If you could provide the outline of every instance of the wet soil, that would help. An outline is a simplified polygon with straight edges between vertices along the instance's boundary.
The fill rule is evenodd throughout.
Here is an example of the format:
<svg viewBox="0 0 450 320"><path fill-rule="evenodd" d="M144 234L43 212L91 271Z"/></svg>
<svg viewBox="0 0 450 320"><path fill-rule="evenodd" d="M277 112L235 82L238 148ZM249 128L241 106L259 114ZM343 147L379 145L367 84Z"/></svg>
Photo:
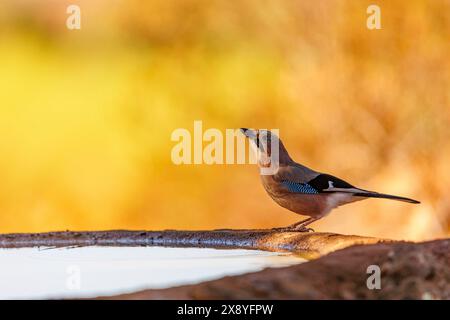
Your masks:
<svg viewBox="0 0 450 320"><path fill-rule="evenodd" d="M270 230L223 230L201 231L180 231L176 230L154 231L129 231L125 230L93 231L78 232L74 231L39 233L0 234L0 248L12 248L44 246L49 247L87 246L155 246L180 247L234 248L292 252L307 257L315 258L321 255L356 244L378 243L381 239L349 235L342 235L330 233L321 233L281 232Z"/></svg>
<svg viewBox="0 0 450 320"><path fill-rule="evenodd" d="M450 299L450 238L421 243L397 242L367 237L326 233L314 233L280 232L272 230L260 230L164 231L139 231L114 230L81 232L71 231L28 234L23 233L0 235L0 248L89 246L156 246L179 247L236 248L291 252L313 260L299 265L282 268L264 270L259 272L229 277L197 284L157 290L146 290L134 293L100 298L105 299ZM374 271L368 273L369 266L380 267L381 288L368 289L367 281Z"/></svg>
<svg viewBox="0 0 450 320"><path fill-rule="evenodd" d="M371 245L359 245L337 251L315 260L299 265L276 269L267 269L259 272L237 276L228 277L195 285L190 285L158 290L147 290L135 293L109 297L111 299L450 299L450 240L446 239L416 244L412 243L382 243ZM366 271L370 265L380 266L381 289L369 289L367 285L368 278L375 273ZM371 285L376 283L369 280Z"/></svg>

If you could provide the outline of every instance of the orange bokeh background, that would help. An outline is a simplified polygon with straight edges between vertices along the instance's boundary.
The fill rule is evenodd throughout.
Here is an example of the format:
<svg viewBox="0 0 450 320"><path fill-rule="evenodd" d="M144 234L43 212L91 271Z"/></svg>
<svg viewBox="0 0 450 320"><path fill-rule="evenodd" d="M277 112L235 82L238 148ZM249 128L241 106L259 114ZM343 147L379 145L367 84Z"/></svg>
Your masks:
<svg viewBox="0 0 450 320"><path fill-rule="evenodd" d="M34 232L50 230L259 228L286 225L302 218L276 205L265 193L259 181L257 167L250 165L174 165L171 160L171 133L178 128L193 129L193 120L202 120L204 128L279 128L284 142L294 159L315 169L339 176L360 187L419 199L423 204L414 205L384 200L368 200L340 208L314 226L317 230L401 239L420 240L448 236L450 228L450 46L450 3L444 0L426 1L375 1L381 8L381 31L366 28L367 8L373 1L332 0L326 1L189 0L185 1L150 0L40 1L8 0L0 3L0 209L0 232ZM78 4L81 9L81 30L67 30L68 4Z"/></svg>

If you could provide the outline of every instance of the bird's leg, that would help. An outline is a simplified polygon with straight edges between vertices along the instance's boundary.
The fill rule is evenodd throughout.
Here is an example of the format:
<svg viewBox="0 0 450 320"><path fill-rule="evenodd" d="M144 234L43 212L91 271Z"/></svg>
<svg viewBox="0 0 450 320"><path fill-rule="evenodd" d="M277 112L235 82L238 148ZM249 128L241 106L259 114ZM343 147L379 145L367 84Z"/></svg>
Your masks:
<svg viewBox="0 0 450 320"><path fill-rule="evenodd" d="M307 232L311 231L313 232L315 231L311 228L306 228L306 226L315 221L319 219L320 218L312 218L312 217L295 223L286 227L278 228L272 228L272 230L277 231L282 231L280 232L287 231Z"/></svg>
<svg viewBox="0 0 450 320"><path fill-rule="evenodd" d="M302 220L300 221L295 223L288 226L286 227L292 229L293 229L300 225L304 224L305 223L309 224L307 223L312 219L314 218L308 218L304 220Z"/></svg>
<svg viewBox="0 0 450 320"><path fill-rule="evenodd" d="M315 231L311 228L307 228L306 226L320 219L321 218L314 218L312 217L294 224L288 227L292 227L294 231L303 232L307 232L311 231L313 232Z"/></svg>

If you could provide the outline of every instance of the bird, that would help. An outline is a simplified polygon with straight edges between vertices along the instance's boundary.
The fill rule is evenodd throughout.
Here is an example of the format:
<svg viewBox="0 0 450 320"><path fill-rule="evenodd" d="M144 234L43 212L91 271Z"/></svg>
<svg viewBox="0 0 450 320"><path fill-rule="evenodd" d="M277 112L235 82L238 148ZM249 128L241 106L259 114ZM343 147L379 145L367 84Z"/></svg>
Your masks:
<svg viewBox="0 0 450 320"><path fill-rule="evenodd" d="M257 163L260 168L269 168L273 163L275 157L271 147L278 145L279 150L276 169L269 174L260 174L263 187L271 198L280 206L301 215L310 217L283 228L273 228L274 230L283 231L314 232L308 225L326 216L334 209L340 206L369 198L379 198L395 200L415 204L420 204L417 200L399 196L375 192L359 188L339 178L332 175L316 171L294 161L290 156L283 143L276 134L268 130L240 128L245 137L249 139L251 146L257 153Z"/></svg>

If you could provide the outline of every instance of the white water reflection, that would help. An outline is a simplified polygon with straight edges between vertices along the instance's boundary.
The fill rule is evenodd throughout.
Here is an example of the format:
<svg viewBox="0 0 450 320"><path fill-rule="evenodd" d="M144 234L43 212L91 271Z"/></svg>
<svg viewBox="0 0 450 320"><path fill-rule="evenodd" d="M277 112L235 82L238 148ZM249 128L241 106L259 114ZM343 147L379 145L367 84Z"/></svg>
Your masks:
<svg viewBox="0 0 450 320"><path fill-rule="evenodd" d="M73 297L94 297L100 295L110 295L151 288L164 288L178 285L191 284L237 274L258 271L267 267L282 267L306 261L291 255L253 250L243 250L239 249L223 250L195 248L131 247L83 247L77 248L40 249L36 248L8 249L0 249L0 299L54 298Z"/></svg>

